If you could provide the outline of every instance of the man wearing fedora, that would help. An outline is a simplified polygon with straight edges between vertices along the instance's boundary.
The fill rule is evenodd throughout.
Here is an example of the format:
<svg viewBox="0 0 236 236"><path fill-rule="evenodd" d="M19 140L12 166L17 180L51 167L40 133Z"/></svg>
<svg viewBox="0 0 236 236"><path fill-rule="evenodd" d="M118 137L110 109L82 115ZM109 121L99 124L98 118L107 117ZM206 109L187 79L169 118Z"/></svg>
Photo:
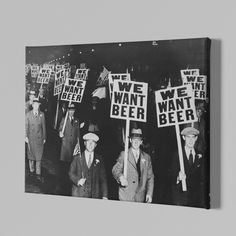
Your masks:
<svg viewBox="0 0 236 236"><path fill-rule="evenodd" d="M127 178L123 175L124 165L124 150L120 155L116 163L113 167L112 172L114 178L119 184L119 199L123 201L144 202L151 203L152 199L154 183L154 177L152 167L151 159L149 155L141 150L140 147L143 141L142 130L133 128L131 132L130 138L130 142L131 146L128 151L127 170Z"/></svg>
<svg viewBox="0 0 236 236"><path fill-rule="evenodd" d="M180 169L178 154L177 151L173 156L171 169L172 183L172 198L173 204L178 205L197 207L207 207L206 203L207 201L207 189L205 189L206 185L206 178L207 176L204 156L195 149L195 145L198 138L199 132L198 130L192 127L185 127L181 132L182 137L184 141L183 154L183 159L184 163L185 173L183 173ZM186 179L187 191L183 191L181 181Z"/></svg>
<svg viewBox="0 0 236 236"><path fill-rule="evenodd" d="M30 173L34 173L34 172L36 168L36 175L38 180L42 182L41 171L41 161L46 140L46 129L44 113L39 110L40 101L39 103L39 101L36 97L33 101L32 105L33 109L26 114L25 121L25 129L26 133L25 137L25 141L27 144L27 156L29 160L29 165Z"/></svg>
<svg viewBox="0 0 236 236"><path fill-rule="evenodd" d="M79 120L75 117L74 116L75 110L75 106L76 105L72 104L68 107L68 116L62 118L59 128L59 135L62 140L60 156L60 182L62 190L61 194L66 195L71 195L71 183L69 179L68 173L73 157L73 153L76 143L79 142L80 134L80 129ZM63 128L65 122L65 128L63 133Z"/></svg>
<svg viewBox="0 0 236 236"><path fill-rule="evenodd" d="M76 155L73 160L70 167L69 176L73 183L72 190L72 196L78 197L107 199L108 195L107 182L105 170L103 163L102 157L94 152L95 147L96 148L99 137L94 133L89 132L83 136L84 143L85 147L85 151L80 155Z"/></svg>

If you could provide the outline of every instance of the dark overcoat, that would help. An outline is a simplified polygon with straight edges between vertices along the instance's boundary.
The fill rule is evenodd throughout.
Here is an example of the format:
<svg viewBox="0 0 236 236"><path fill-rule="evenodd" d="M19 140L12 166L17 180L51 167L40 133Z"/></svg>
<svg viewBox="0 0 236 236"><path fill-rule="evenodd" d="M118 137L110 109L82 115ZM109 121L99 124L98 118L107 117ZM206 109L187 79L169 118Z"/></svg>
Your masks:
<svg viewBox="0 0 236 236"><path fill-rule="evenodd" d="M29 142L27 146L28 146L28 157L31 161L32 160L40 161L42 158L44 147L44 140L46 140L46 127L44 113L40 111L38 113L37 117L33 115L33 110L32 110L26 114L25 119L25 125L26 137L28 138Z"/></svg>
<svg viewBox="0 0 236 236"><path fill-rule="evenodd" d="M72 125L68 116L66 123L64 132L64 136L62 139L61 151L60 156L60 160L63 161L67 162L71 162L73 157L73 152L76 144L80 136L80 131L79 120L76 118L75 117ZM66 117L63 117L60 124L59 131L59 132L62 131L63 126L65 118Z"/></svg>
<svg viewBox="0 0 236 236"><path fill-rule="evenodd" d="M72 196L79 197L88 197L97 198L108 197L108 194L107 181L105 169L103 163L102 157L100 155L94 154L94 158L91 166L89 170L86 162L84 151L81 156L79 155L75 156L71 164L71 166L69 172L69 176L72 182L73 182L72 191ZM88 190L87 181L84 182L86 183L82 186L77 185L78 181L82 178L88 178L88 174L90 170L91 176L91 180L92 186L91 197L89 194Z"/></svg>

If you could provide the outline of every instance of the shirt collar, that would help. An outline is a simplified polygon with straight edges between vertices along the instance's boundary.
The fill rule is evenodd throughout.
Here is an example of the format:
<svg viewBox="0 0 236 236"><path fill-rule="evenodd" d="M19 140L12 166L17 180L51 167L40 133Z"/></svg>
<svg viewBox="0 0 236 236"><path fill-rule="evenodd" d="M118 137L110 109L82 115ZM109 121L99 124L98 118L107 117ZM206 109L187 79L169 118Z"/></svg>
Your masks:
<svg viewBox="0 0 236 236"><path fill-rule="evenodd" d="M185 150L187 158L189 158L190 151L192 151L193 157L194 158L196 153L194 149L195 148L190 149L185 146Z"/></svg>
<svg viewBox="0 0 236 236"><path fill-rule="evenodd" d="M139 158L140 154L140 149L136 150L132 148L131 149L132 151L135 158L136 158L136 155L137 153Z"/></svg>

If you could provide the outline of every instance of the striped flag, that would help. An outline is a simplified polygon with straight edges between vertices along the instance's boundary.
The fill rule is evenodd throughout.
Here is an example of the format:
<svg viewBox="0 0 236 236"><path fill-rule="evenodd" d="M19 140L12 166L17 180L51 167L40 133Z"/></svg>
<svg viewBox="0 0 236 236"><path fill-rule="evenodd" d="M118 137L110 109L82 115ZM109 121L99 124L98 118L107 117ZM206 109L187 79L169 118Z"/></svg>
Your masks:
<svg viewBox="0 0 236 236"><path fill-rule="evenodd" d="M111 72L109 71L103 66L103 71L101 72L96 84L96 86L106 86L104 85L108 84L108 74Z"/></svg>
<svg viewBox="0 0 236 236"><path fill-rule="evenodd" d="M79 155L80 156L81 156L81 152L80 145L79 141L78 141L74 149L73 156Z"/></svg>

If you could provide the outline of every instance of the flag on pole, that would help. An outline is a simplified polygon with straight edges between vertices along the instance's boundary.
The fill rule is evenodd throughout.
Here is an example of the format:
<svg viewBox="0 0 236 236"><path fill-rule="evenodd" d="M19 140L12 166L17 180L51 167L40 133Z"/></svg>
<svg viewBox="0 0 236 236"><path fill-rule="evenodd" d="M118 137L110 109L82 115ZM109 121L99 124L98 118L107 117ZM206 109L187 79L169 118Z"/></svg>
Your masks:
<svg viewBox="0 0 236 236"><path fill-rule="evenodd" d="M112 71L108 71L103 65L103 70L100 74L96 84L96 86L106 86L104 85L108 84L108 74Z"/></svg>
<svg viewBox="0 0 236 236"><path fill-rule="evenodd" d="M106 98L106 87L99 87L95 89L92 93L92 97L98 97L100 99Z"/></svg>
<svg viewBox="0 0 236 236"><path fill-rule="evenodd" d="M80 155L81 157L81 152L80 145L79 141L78 141L75 147L73 152L73 156Z"/></svg>

